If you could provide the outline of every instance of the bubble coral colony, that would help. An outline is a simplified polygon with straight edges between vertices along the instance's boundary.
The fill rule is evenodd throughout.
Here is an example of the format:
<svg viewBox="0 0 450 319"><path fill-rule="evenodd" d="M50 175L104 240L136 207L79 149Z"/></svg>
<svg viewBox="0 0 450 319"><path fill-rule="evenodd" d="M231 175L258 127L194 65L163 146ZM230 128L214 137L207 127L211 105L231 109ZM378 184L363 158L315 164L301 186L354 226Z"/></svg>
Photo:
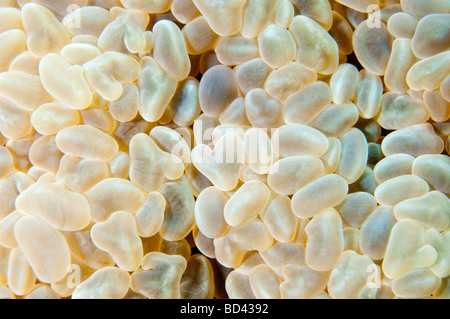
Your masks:
<svg viewBox="0 0 450 319"><path fill-rule="evenodd" d="M336 298L450 298L450 103L450 1L444 0L161 0L0 0L0 298L167 298Z"/></svg>

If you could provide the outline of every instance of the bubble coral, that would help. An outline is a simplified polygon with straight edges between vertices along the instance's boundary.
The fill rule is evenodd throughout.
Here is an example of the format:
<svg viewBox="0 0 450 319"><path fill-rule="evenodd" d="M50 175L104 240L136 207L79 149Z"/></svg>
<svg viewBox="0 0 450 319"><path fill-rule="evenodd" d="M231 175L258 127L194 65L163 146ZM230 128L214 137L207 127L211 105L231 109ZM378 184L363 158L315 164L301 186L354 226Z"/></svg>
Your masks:
<svg viewBox="0 0 450 319"><path fill-rule="evenodd" d="M271 298L450 298L450 157L450 5L448 0L314 0L71 0L0 1L0 298L71 298L78 299L151 298Z"/></svg>

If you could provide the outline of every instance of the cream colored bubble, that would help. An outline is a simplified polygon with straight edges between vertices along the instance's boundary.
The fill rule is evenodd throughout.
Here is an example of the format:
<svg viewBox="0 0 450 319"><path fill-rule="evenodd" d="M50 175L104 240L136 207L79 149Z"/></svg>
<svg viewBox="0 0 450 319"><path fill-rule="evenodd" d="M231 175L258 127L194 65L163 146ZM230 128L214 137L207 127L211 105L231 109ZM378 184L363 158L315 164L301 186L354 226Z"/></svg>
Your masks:
<svg viewBox="0 0 450 319"><path fill-rule="evenodd" d="M193 2L197 8L207 20L213 30L218 34L222 36L229 36L237 33L241 29L245 0L236 0L228 1L220 0L213 3L205 0L193 0Z"/></svg>
<svg viewBox="0 0 450 319"><path fill-rule="evenodd" d="M109 170L106 162L93 159L81 159L68 154L62 157L56 177L57 181L61 182L71 190L80 193L84 193L99 182L104 179L109 177Z"/></svg>
<svg viewBox="0 0 450 319"><path fill-rule="evenodd" d="M368 119L375 117L380 110L383 92L383 85L381 79L376 75L365 69L364 69L359 72L359 80L357 90L355 94L355 103L358 107L360 111L361 117Z"/></svg>
<svg viewBox="0 0 450 319"><path fill-rule="evenodd" d="M450 201L444 194L438 191L431 191L423 196L406 200L401 202L394 207L394 214L398 220L405 219L411 219L416 221L428 228L432 228L441 231L445 230L450 224L450 216L448 213L450 210Z"/></svg>
<svg viewBox="0 0 450 319"><path fill-rule="evenodd" d="M18 170L23 171L27 171L31 166L28 155L29 150L34 140L32 137L26 137L14 140L10 140L6 143L6 147L10 152L13 157L16 166Z"/></svg>
<svg viewBox="0 0 450 319"><path fill-rule="evenodd" d="M361 225L360 236L360 246L361 252L374 260L381 260L384 258L390 235L392 228L397 222L393 212L393 208L390 206L385 206L379 205Z"/></svg>
<svg viewBox="0 0 450 319"><path fill-rule="evenodd" d="M132 137L129 145L130 163L130 179L146 191L159 191L163 184L165 179L175 180L181 177L183 173L184 167L182 160L176 156L161 150L156 144L151 137L143 133L138 133Z"/></svg>
<svg viewBox="0 0 450 319"><path fill-rule="evenodd" d="M4 97L0 97L0 130L2 134L6 138L13 139L17 139L22 138L30 134L33 128L30 122L30 112L24 109L17 104Z"/></svg>
<svg viewBox="0 0 450 319"><path fill-rule="evenodd" d="M268 174L268 186L273 190L280 194L287 195L292 195L302 188L318 179L324 172L324 167L322 161L316 157L308 156L291 156L279 160L272 166Z"/></svg>
<svg viewBox="0 0 450 319"><path fill-rule="evenodd" d="M256 38L263 30L269 23L271 17L276 8L276 1L264 0L260 1L256 0L250 0L246 2L245 8L243 14L242 26L240 31L243 36L247 38Z"/></svg>
<svg viewBox="0 0 450 319"><path fill-rule="evenodd" d="M425 180L421 178L411 174L407 174L393 178L379 185L375 190L374 196L378 202L383 205L392 206L404 200L411 198L419 197L425 195L429 190L429 186Z"/></svg>
<svg viewBox="0 0 450 319"><path fill-rule="evenodd" d="M283 118L284 112L283 104L279 101L269 96L264 89L260 88L254 88L247 93L244 100L245 107L245 111L248 119L253 126L259 128L264 128L269 129L278 127L284 124Z"/></svg>
<svg viewBox="0 0 450 319"><path fill-rule="evenodd" d="M96 222L104 222L109 218L111 214L117 211L126 211L130 213L134 213L141 207L145 199L144 192L132 182L128 180L119 178L106 178L101 181L91 188L85 194L91 208L92 219Z"/></svg>
<svg viewBox="0 0 450 319"><path fill-rule="evenodd" d="M63 17L62 22L65 28L72 36L81 35L91 35L97 37L99 37L101 33L109 23L113 21L113 17L107 9L96 6L88 6L86 7L81 7L72 11Z"/></svg>
<svg viewBox="0 0 450 319"><path fill-rule="evenodd" d="M192 0L173 0L171 6L171 12L177 20L181 22L182 23L186 24L193 20L202 14L200 13L195 5Z"/></svg>
<svg viewBox="0 0 450 319"><path fill-rule="evenodd" d="M219 38L219 36L212 30L207 21L205 17L201 16L188 22L184 28L183 26L182 32L188 53L195 55L203 53L214 48Z"/></svg>
<svg viewBox="0 0 450 319"><path fill-rule="evenodd" d="M213 269L208 259L204 256L200 254L195 254L188 260L186 269L184 272L180 282L180 294L182 299L213 299L215 287Z"/></svg>
<svg viewBox="0 0 450 319"><path fill-rule="evenodd" d="M240 35L234 35L236 36L221 37L218 41L215 47L215 51L217 56L217 60L221 63L229 66L238 65L255 58L259 57L259 52L258 43L256 39L249 39L244 37Z"/></svg>
<svg viewBox="0 0 450 319"><path fill-rule="evenodd" d="M57 100L71 108L78 109L85 109L92 103L92 94L84 76L83 69L79 66L75 65L73 66L62 57L55 53L51 53L44 56L39 63L39 74L44 88Z"/></svg>
<svg viewBox="0 0 450 319"><path fill-rule="evenodd" d="M7 282L7 281L8 261L11 250L1 245L0 250L0 282L2 286L6 286Z"/></svg>
<svg viewBox="0 0 450 319"><path fill-rule="evenodd" d="M191 188L193 192L194 196L198 196L201 191L206 188L210 186L213 186L210 180L199 171L197 169L192 163L190 163L185 170L185 173L191 185Z"/></svg>
<svg viewBox="0 0 450 319"><path fill-rule="evenodd" d="M331 74L335 72L338 66L338 61L339 57L338 50L338 46L336 42L322 26L309 17L302 15L297 15L293 19L289 29L299 46L296 58L296 61L308 68L323 74Z"/></svg>
<svg viewBox="0 0 450 319"><path fill-rule="evenodd" d="M440 233L433 229L428 229L425 234L425 239L426 243L432 246L437 250L438 254L438 258L435 264L431 268L432 272L436 275L441 278L446 278L450 274L449 251L447 248L450 241L450 233L446 232L447 233Z"/></svg>
<svg viewBox="0 0 450 319"><path fill-rule="evenodd" d="M383 272L389 279L397 278L405 274L414 269L419 268L430 267L436 262L438 255L436 249L429 245L425 244L425 228L420 224L411 220L405 219L397 222L392 229L382 266Z"/></svg>
<svg viewBox="0 0 450 319"><path fill-rule="evenodd" d="M331 272L327 288L330 295L333 299L355 299L366 284L371 273L369 268L375 265L371 259L367 256L357 254L355 251L348 250L343 253L338 265L335 269Z"/></svg>
<svg viewBox="0 0 450 319"><path fill-rule="evenodd" d="M347 55L353 53L353 48L352 41L353 31L352 27L350 23L342 14L334 10L333 8L332 13L332 24L329 30L330 35L334 38L338 45L340 55L341 54Z"/></svg>
<svg viewBox="0 0 450 319"><path fill-rule="evenodd" d="M364 68L373 73L380 76L385 74L391 52L393 39L384 23L380 21L380 27L374 28L370 26L371 23L370 18L358 25L353 35L353 44L355 55Z"/></svg>
<svg viewBox="0 0 450 319"><path fill-rule="evenodd" d="M273 155L271 141L267 132L264 129L252 128L246 131L244 136L245 152L245 158L248 165L251 170L258 174L266 174L270 171L273 160Z"/></svg>
<svg viewBox="0 0 450 319"><path fill-rule="evenodd" d="M33 55L41 57L48 53L58 53L62 47L70 42L70 37L59 20L55 17L51 11L45 7L41 5L33 3L28 3L22 7L21 11L24 30L27 34L27 48ZM44 33L46 36L42 36Z"/></svg>
<svg viewBox="0 0 450 319"><path fill-rule="evenodd" d="M63 153L70 154L83 158L106 160L112 159L118 153L118 144L114 138L99 130L88 125L77 125L75 126L71 126L59 131L56 135L56 144Z"/></svg>
<svg viewBox="0 0 450 319"><path fill-rule="evenodd" d="M28 51L24 51L18 55L13 59L9 65L9 70L12 71L19 71L27 73L34 75L39 75L38 67L40 59L40 58L33 55Z"/></svg>
<svg viewBox="0 0 450 319"><path fill-rule="evenodd" d="M437 13L450 13L450 7L447 2L443 2L439 0L430 0L426 2L427 3L417 0L402 0L401 4L404 11L410 14L418 19L421 19L426 16L430 14Z"/></svg>
<svg viewBox="0 0 450 319"><path fill-rule="evenodd" d="M25 51L26 47L26 35L24 31L17 29L13 29L0 33L0 48L1 52L0 57L1 58L0 69L1 72L7 71L11 63L21 52Z"/></svg>
<svg viewBox="0 0 450 319"><path fill-rule="evenodd" d="M423 100L432 120L436 122L443 122L447 121L450 117L450 108L449 101L447 101L443 95L442 86L440 90L425 91L423 95Z"/></svg>
<svg viewBox="0 0 450 319"><path fill-rule="evenodd" d="M31 185L33 184L33 179L26 174L19 171L15 171L6 177L0 180L0 217L3 218L7 216L10 213L16 210L15 205L15 200L18 195L24 191Z"/></svg>
<svg viewBox="0 0 450 319"><path fill-rule="evenodd" d="M308 239L306 244L305 259L307 266L317 271L327 271L331 270L337 266L343 252L344 246L344 238L342 228L342 221L338 212L334 209L328 209L312 218L305 228ZM326 244L328 243L333 243L333 245Z"/></svg>
<svg viewBox="0 0 450 319"><path fill-rule="evenodd" d="M62 234L44 222L32 216L26 216L18 220L14 228L14 236L18 245L29 263L37 279L42 282L49 283L55 282L59 280L65 275L69 268L71 259L69 248Z"/></svg>
<svg viewBox="0 0 450 319"><path fill-rule="evenodd" d="M321 294L326 287L328 282L330 273L322 271L317 271L307 266L287 265L283 269L283 274L286 279L280 286L281 295L282 299L311 299Z"/></svg>
<svg viewBox="0 0 450 319"><path fill-rule="evenodd" d="M195 204L195 221L200 233L210 238L215 238L223 236L229 230L229 226L226 222L224 216L224 208L229 198L226 194L214 186L210 186L201 191L197 197Z"/></svg>
<svg viewBox="0 0 450 319"><path fill-rule="evenodd" d="M39 76L17 71L7 71L0 74L0 96L4 97L24 108L29 111L34 111L39 106L45 103L51 102L51 96L47 93L42 84Z"/></svg>
<svg viewBox="0 0 450 319"><path fill-rule="evenodd" d="M65 189L63 185L59 183L35 183L29 187L16 198L15 205L20 212L42 219L51 226L61 230L70 231L80 230L88 225L91 217L91 210L85 197L77 193Z"/></svg>
<svg viewBox="0 0 450 319"><path fill-rule="evenodd" d="M89 269L89 276L96 269L101 269L101 268L114 266L115 262L109 253L97 247L92 240L90 232L91 230L91 226L89 226L79 231L62 232L70 250L73 264L76 260L80 260L76 264L82 268L86 268L86 270L80 269L81 273ZM69 273L73 272L75 270L69 270ZM68 282L66 281L64 285Z"/></svg>
<svg viewBox="0 0 450 319"><path fill-rule="evenodd" d="M275 10L275 19L274 19L276 23L277 24L282 27L288 28L293 19L295 15L295 10L293 5L291 1L287 0L279 0Z"/></svg>
<svg viewBox="0 0 450 319"><path fill-rule="evenodd" d="M41 134L46 135L52 135L57 133L64 128L78 124L80 119L79 114L77 111L59 103L47 103L38 107L31 115L31 123L34 129Z"/></svg>
<svg viewBox="0 0 450 319"><path fill-rule="evenodd" d="M36 166L47 171L47 172L56 173L59 167L61 157L64 155L58 148L55 142L55 135L49 136L42 136L34 141L31 145L28 152L28 156L31 163Z"/></svg>
<svg viewBox="0 0 450 319"><path fill-rule="evenodd" d="M430 116L423 101L410 96L409 94L402 94L390 92L386 92L383 96L380 112L377 117L377 120L380 126L388 130L394 130L408 127L417 124L425 123L429 118Z"/></svg>
<svg viewBox="0 0 450 319"><path fill-rule="evenodd" d="M259 252L259 254L265 263L268 265L280 275L282 275L285 267L289 265L303 266L305 263L305 246L292 242L276 242L271 248L266 251Z"/></svg>
<svg viewBox="0 0 450 319"><path fill-rule="evenodd" d="M226 278L225 283L225 287L227 295L230 299L256 299L256 298L250 285L249 275L244 274L237 271L231 271Z"/></svg>
<svg viewBox="0 0 450 319"><path fill-rule="evenodd" d="M255 296L259 299L280 299L280 293L279 286L282 280L280 276L272 269L266 265L260 265L253 268L249 276L250 285Z"/></svg>
<svg viewBox="0 0 450 319"><path fill-rule="evenodd" d="M420 298L427 297L431 295L438 290L441 283L441 279L431 272L433 271L426 268L412 270L397 278L392 281L392 289L394 293L397 297L410 298Z"/></svg>
<svg viewBox="0 0 450 319"><path fill-rule="evenodd" d="M368 148L367 141L363 133L358 129L352 128L341 137L341 153L339 162L336 173L345 178L349 184L353 183L361 176L365 169L368 157Z"/></svg>
<svg viewBox="0 0 450 319"><path fill-rule="evenodd" d="M416 63L418 59L413 53L411 49L411 41L408 39L395 39L392 45L392 50L387 67L384 79L384 81L387 87L391 92L402 93L406 93L409 89L406 79L407 74L412 65Z"/></svg>
<svg viewBox="0 0 450 319"><path fill-rule="evenodd" d="M219 117L202 114L194 120L193 127L194 140L195 144L193 145L204 144L213 147L217 141L213 141L213 133L216 127L220 125Z"/></svg>
<svg viewBox="0 0 450 319"><path fill-rule="evenodd" d="M237 186L239 179L239 173L241 165L244 161L244 142L240 136L232 132L230 132L222 136L216 143L213 149L204 144L200 144L194 147L191 152L191 158L194 165L203 175L209 179L212 184L221 190L225 191L229 191L233 189Z"/></svg>
<svg viewBox="0 0 450 319"><path fill-rule="evenodd" d="M417 25L418 21L412 16L407 13L403 12L397 12L390 17L387 22L387 27L389 31L393 36L397 38L412 39L414 35Z"/></svg>
<svg viewBox="0 0 450 319"><path fill-rule="evenodd" d="M145 1L139 0L120 0L121 4L126 8L129 9L140 10L145 11L149 13L160 13L168 11L170 9L171 3L173 1L167 0L149 0Z"/></svg>
<svg viewBox="0 0 450 319"><path fill-rule="evenodd" d="M337 70L331 77L330 82L330 86L332 93L333 102L337 104L344 104L350 102L353 98L356 91L357 86L358 82L358 69L351 64L346 63L339 66Z"/></svg>
<svg viewBox="0 0 450 319"><path fill-rule="evenodd" d="M13 158L11 154L8 149L3 146L0 146L0 178L2 178L9 174L13 169L13 165L14 163Z"/></svg>
<svg viewBox="0 0 450 319"><path fill-rule="evenodd" d="M83 65L85 76L90 86L104 98L109 101L113 101L119 99L123 91L123 83L130 83L138 79L141 72L139 64L135 59L125 54L117 52L105 52L93 59Z"/></svg>
<svg viewBox="0 0 450 319"><path fill-rule="evenodd" d="M136 225L134 217L128 212L117 210L109 216L109 217L106 221L96 223L91 229L91 237L95 245L99 248L109 253L120 268L129 271L134 271L140 266L143 256L143 252L142 243L136 231ZM112 233L117 234L111 238Z"/></svg>
<svg viewBox="0 0 450 319"><path fill-rule="evenodd" d="M131 288L135 291L142 294L150 299L178 299L181 297L180 292L181 279L183 274L187 267L187 263L186 259L178 255L169 255L159 252L150 252L144 256L142 263L143 270L134 272L131 276Z"/></svg>
<svg viewBox="0 0 450 319"><path fill-rule="evenodd" d="M93 59L102 53L100 51L96 46L90 44L82 43L72 43L63 47L60 53L63 58L73 65L82 65L87 62Z"/></svg>
<svg viewBox="0 0 450 319"><path fill-rule="evenodd" d="M15 295L25 295L31 292L35 285L36 279L32 269L29 264L25 256L20 248L15 248L10 251L9 256L7 262L7 275L5 284L6 284L11 292Z"/></svg>
<svg viewBox="0 0 450 319"><path fill-rule="evenodd" d="M264 84L264 88L269 94L278 99L283 101L306 85L311 84L317 79L317 75L315 72L304 67L300 64L295 62L290 62L290 63L278 69L272 71L268 76Z"/></svg>
<svg viewBox="0 0 450 319"><path fill-rule="evenodd" d="M350 103L346 104L341 104L343 105L333 104L329 105L310 125L323 133L328 137L339 137L344 135L348 131L357 123L359 116L359 111L357 107L354 103Z"/></svg>
<svg viewBox="0 0 450 319"><path fill-rule="evenodd" d="M234 72L229 67L222 65L217 65L207 70L200 81L199 90L199 101L201 109L205 114L213 116L218 116L222 114L229 105L238 95L236 79Z"/></svg>
<svg viewBox="0 0 450 319"><path fill-rule="evenodd" d="M241 264L236 269L238 272L246 275L249 276L252 270L256 267L260 265L264 265L266 264L262 257L261 256L260 252L256 251L251 251L247 253L246 253Z"/></svg>
<svg viewBox="0 0 450 319"><path fill-rule="evenodd" d="M383 159L378 162L374 167L373 172L378 184L381 184L389 179L403 175L412 174L412 166L414 159L414 157L408 154L399 153L387 156Z"/></svg>
<svg viewBox="0 0 450 319"><path fill-rule="evenodd" d="M2 219L0 221L0 244L5 247L10 249L18 247L17 243L14 237L14 227L17 222L20 218L24 217L25 215L18 211L14 211Z"/></svg>
<svg viewBox="0 0 450 319"><path fill-rule="evenodd" d="M331 27L333 18L332 15L331 4L325 0L321 0L312 2L304 0L293 0L292 2L298 9L302 14L307 16L313 19L321 25L324 29L328 31Z"/></svg>
<svg viewBox="0 0 450 319"><path fill-rule="evenodd" d="M370 12L371 5L378 5L380 1L381 0L365 0L361 1L351 0L337 0L337 2L345 6L357 11L362 12Z"/></svg>
<svg viewBox="0 0 450 319"><path fill-rule="evenodd" d="M215 249L213 241L213 239L206 236L199 231L198 227L194 226L192 233L194 243L198 250L205 256L209 258L215 258Z"/></svg>
<svg viewBox="0 0 450 319"><path fill-rule="evenodd" d="M35 285L35 286L31 292L24 297L24 299L61 299L59 295L53 290L52 291L51 287L45 284L40 283L40 284Z"/></svg>
<svg viewBox="0 0 450 319"><path fill-rule="evenodd" d="M383 153L387 156L392 154L405 153L414 156L418 156L426 154L438 154L442 152L444 148L444 142L434 131L433 127L428 123L424 123L411 126L391 132L384 138L381 145Z"/></svg>
<svg viewBox="0 0 450 319"><path fill-rule="evenodd" d="M417 90L433 90L439 88L444 79L447 77L450 71L449 63L450 59L450 51L446 51L421 60L415 63L410 69L407 74L406 80L410 88Z"/></svg>
<svg viewBox="0 0 450 319"><path fill-rule="evenodd" d="M0 8L0 21L2 21L0 24L0 33L10 30L15 29L23 29L23 27L21 17L21 12L19 9L12 7L8 6L4 6Z"/></svg>
<svg viewBox="0 0 450 319"><path fill-rule="evenodd" d="M123 85L123 91L122 95L118 100L109 102L108 107L109 112L114 119L122 122L126 122L130 121L135 118L138 112L139 102L139 91L135 83L127 83Z"/></svg>
<svg viewBox="0 0 450 319"><path fill-rule="evenodd" d="M189 77L183 81L178 83L177 89L168 107L174 112L173 122L180 126L190 126L198 116L200 112L199 97L199 81L193 77Z"/></svg>
<svg viewBox="0 0 450 319"><path fill-rule="evenodd" d="M261 218L264 223L267 227L274 238L278 241L282 242L286 242L290 241L294 238L297 228L297 219L292 211L291 204L289 197L281 195L276 196L271 198Z"/></svg>
<svg viewBox="0 0 450 319"><path fill-rule="evenodd" d="M326 152L320 159L322 160L324 168L324 173L331 174L329 173L334 173L339 163L341 151L341 146L342 148L341 142L337 137L333 137L328 139L329 146L328 147Z"/></svg>
<svg viewBox="0 0 450 319"><path fill-rule="evenodd" d="M191 66L183 36L180 30L176 24L168 20L159 20L153 27L153 32L155 41L153 51L153 55L155 59L167 72L178 80L183 80L188 76Z"/></svg>
<svg viewBox="0 0 450 319"><path fill-rule="evenodd" d="M122 299L128 291L131 281L130 274L125 270L115 267L106 267L96 271L86 280L76 287L71 296L72 299Z"/></svg>
<svg viewBox="0 0 450 319"><path fill-rule="evenodd" d="M106 26L97 37L98 37L98 46L103 51L115 51L123 53L137 53L145 50L146 45L146 41L144 33L150 19L147 13L139 10L129 10L119 7L114 7L109 11L114 19L106 25Z"/></svg>
<svg viewBox="0 0 450 319"><path fill-rule="evenodd" d="M328 146L328 140L324 134L313 128L303 124L288 124L280 127L272 133L272 143L274 151L282 157L295 156L311 156L320 157L326 153Z"/></svg>
<svg viewBox="0 0 450 319"><path fill-rule="evenodd" d="M229 230L225 236L214 239L215 252L217 260L226 267L231 267L236 268L241 264L246 252L254 250L264 251L270 248L273 244L273 238L264 223L257 218L256 218L244 224L233 227Z"/></svg>
<svg viewBox="0 0 450 319"><path fill-rule="evenodd" d="M160 126L156 126L151 130L149 134L155 141L162 150L166 152L176 156L180 158L185 164L190 163L190 148L188 144L184 138L175 130L168 127Z"/></svg>
<svg viewBox="0 0 450 319"><path fill-rule="evenodd" d="M166 239L161 238L159 249L160 252L171 255L179 255L183 257L187 260L188 260L192 253L191 246L190 248L190 243L184 238L180 240L174 241L164 240Z"/></svg>
<svg viewBox="0 0 450 319"><path fill-rule="evenodd" d="M161 118L167 106L175 93L177 85L177 80L164 71L164 69L151 57L145 57L140 61L142 69L141 74L137 83L140 91L140 96L139 113L147 122L155 122Z"/></svg>
<svg viewBox="0 0 450 319"><path fill-rule="evenodd" d="M245 62L235 67L234 69L236 73L236 79L239 87L243 94L245 95L253 89L263 87L266 79L273 69L261 58L256 58Z"/></svg>
<svg viewBox="0 0 450 319"><path fill-rule="evenodd" d="M260 214L262 214L268 202L270 194L270 189L263 183L255 180L253 181L249 181L243 184L228 200L224 207L223 212L225 220L230 226L237 226L245 224L255 218Z"/></svg>
<svg viewBox="0 0 450 319"><path fill-rule="evenodd" d="M286 65L294 59L296 54L296 45L294 39L288 30L275 24L271 24L265 28L258 37L259 50L262 58L267 64L274 68L279 68Z"/></svg>
<svg viewBox="0 0 450 319"><path fill-rule="evenodd" d="M443 81L441 84L440 89L441 94L444 99L449 102L450 100L450 76L447 76Z"/></svg>
<svg viewBox="0 0 450 319"><path fill-rule="evenodd" d="M295 123L304 124L308 124L312 122L327 106L331 104L332 98L332 93L329 85L322 81L317 81L307 85L288 97L285 102L285 121L289 124Z"/></svg>
<svg viewBox="0 0 450 319"><path fill-rule="evenodd" d="M186 237L192 229L195 221L195 201L189 184L186 177L184 175L180 180L171 182L165 183L160 192L166 198L166 204L164 214L164 220L160 229L159 232L163 239L170 241L180 240Z"/></svg>
<svg viewBox="0 0 450 319"><path fill-rule="evenodd" d="M372 213L377 207L377 203L373 195L369 193L360 191L348 194L347 196L336 208L343 218L347 224L351 226L360 228L364 222Z"/></svg>
<svg viewBox="0 0 450 319"><path fill-rule="evenodd" d="M354 252L360 253L360 247L359 249L360 243L360 239L359 241L360 236L360 232L359 228L353 227L344 227L343 229L344 241L344 251L351 250L356 251Z"/></svg>
<svg viewBox="0 0 450 319"><path fill-rule="evenodd" d="M129 173L130 161L129 156L126 152L119 151L115 157L108 162L108 165L111 177L124 178L128 178Z"/></svg>
<svg viewBox="0 0 450 319"><path fill-rule="evenodd" d="M428 154L417 157L413 164L412 173L415 175L420 177L427 181L431 188L431 189L440 191L446 194L446 195L450 195L450 178L449 174L450 170L450 161L449 157L442 154Z"/></svg>

